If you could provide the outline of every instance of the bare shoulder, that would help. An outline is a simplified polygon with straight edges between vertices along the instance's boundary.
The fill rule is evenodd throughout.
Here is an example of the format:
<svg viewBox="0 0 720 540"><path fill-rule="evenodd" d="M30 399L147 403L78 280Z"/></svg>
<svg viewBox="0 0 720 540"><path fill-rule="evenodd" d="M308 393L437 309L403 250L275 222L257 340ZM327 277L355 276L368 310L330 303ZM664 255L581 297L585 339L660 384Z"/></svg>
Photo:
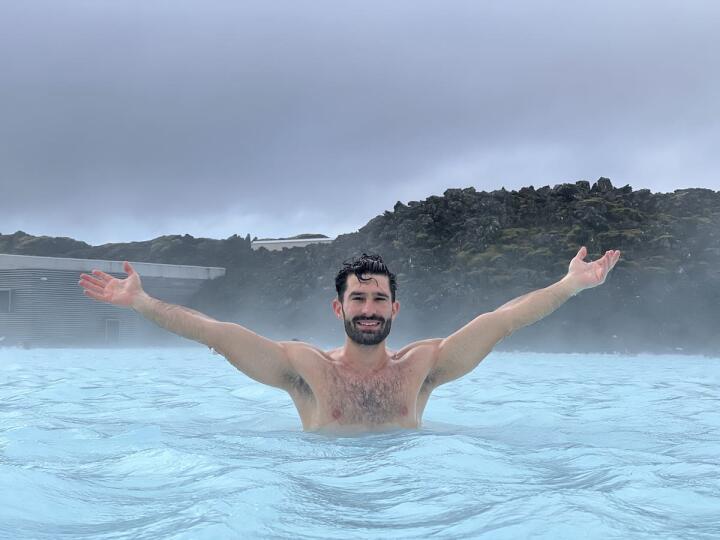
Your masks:
<svg viewBox="0 0 720 540"><path fill-rule="evenodd" d="M292 340L294 341L283 341L279 342L285 349L289 358L293 361L303 362L309 360L325 360L330 358L330 352L326 352L314 345L308 343Z"/></svg>
<svg viewBox="0 0 720 540"><path fill-rule="evenodd" d="M411 343L400 350L393 355L393 361L400 365L403 365L406 373L415 375L410 377L417 380L420 385L420 394L427 397L435 386L433 374L438 360L441 345L443 338L432 338Z"/></svg>
<svg viewBox="0 0 720 540"><path fill-rule="evenodd" d="M431 338L414 342L402 348L393 355L395 359L400 360L409 356L416 357L418 356L435 358L439 352L440 345L443 340L442 338Z"/></svg>
<svg viewBox="0 0 720 540"><path fill-rule="evenodd" d="M285 349L289 360L294 370L301 374L308 374L314 371L320 371L332 362L331 352L327 352L314 345L298 341L279 342Z"/></svg>
<svg viewBox="0 0 720 540"><path fill-rule="evenodd" d="M423 375L423 379L427 378L434 369L437 362L442 338L433 338L419 341L410 344L398 351L393 356L393 361L399 364L405 364L415 370L419 370Z"/></svg>

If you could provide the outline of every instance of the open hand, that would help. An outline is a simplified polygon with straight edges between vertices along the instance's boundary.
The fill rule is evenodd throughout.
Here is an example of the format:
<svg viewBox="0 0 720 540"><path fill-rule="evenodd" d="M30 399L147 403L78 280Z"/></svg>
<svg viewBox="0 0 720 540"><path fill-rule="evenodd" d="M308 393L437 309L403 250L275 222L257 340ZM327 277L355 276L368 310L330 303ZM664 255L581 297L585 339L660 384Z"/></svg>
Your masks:
<svg viewBox="0 0 720 540"><path fill-rule="evenodd" d="M608 250L600 259L590 262L585 262L584 259L587 255L587 249L583 245L569 264L569 269L567 277L573 280L579 290L585 289L597 286L603 283L608 275L619 259L621 254L619 250Z"/></svg>
<svg viewBox="0 0 720 540"><path fill-rule="evenodd" d="M99 270L93 270L92 275L82 274L79 284L84 290L84 294L89 297L97 300L120 306L131 306L133 301L139 295L143 292L141 281L139 276L129 262L124 261L124 269L128 276L126 279L119 279Z"/></svg>

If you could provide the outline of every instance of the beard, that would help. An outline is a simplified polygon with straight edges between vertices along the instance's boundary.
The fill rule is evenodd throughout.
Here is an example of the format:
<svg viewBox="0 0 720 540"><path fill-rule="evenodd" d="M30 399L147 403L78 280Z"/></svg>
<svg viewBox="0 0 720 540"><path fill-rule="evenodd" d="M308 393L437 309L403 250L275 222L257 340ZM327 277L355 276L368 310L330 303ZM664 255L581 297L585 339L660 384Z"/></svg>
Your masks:
<svg viewBox="0 0 720 540"><path fill-rule="evenodd" d="M351 320L346 319L343 312L344 325L347 336L354 342L359 345L363 345L370 346L379 344L386 339L390 332L392 323L392 319L385 319L381 317L356 317ZM371 330L367 329L363 330L357 327L357 321L371 321L370 320L379 321L378 327Z"/></svg>

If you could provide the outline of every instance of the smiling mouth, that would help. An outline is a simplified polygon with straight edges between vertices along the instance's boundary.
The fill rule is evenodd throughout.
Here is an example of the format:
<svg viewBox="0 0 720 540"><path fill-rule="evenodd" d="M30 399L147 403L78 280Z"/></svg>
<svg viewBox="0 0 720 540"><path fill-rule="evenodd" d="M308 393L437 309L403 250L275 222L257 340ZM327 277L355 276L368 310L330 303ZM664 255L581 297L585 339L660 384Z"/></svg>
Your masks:
<svg viewBox="0 0 720 540"><path fill-rule="evenodd" d="M356 321L355 325L363 329L372 329L379 328L380 326L380 322L375 320L372 320L368 321Z"/></svg>

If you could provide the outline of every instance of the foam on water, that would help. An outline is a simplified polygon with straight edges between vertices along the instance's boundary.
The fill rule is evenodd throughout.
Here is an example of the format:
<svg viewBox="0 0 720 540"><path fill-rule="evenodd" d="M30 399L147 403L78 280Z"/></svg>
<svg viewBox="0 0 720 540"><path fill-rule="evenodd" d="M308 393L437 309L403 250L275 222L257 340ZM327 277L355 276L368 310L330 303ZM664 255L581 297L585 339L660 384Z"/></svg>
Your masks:
<svg viewBox="0 0 720 540"><path fill-rule="evenodd" d="M493 354L468 376L436 390L426 409L424 429L345 437L303 433L291 401L283 392L255 383L206 350L0 350L0 538L206 539L233 538L551 538L720 538L720 359L689 357L510 354Z"/></svg>

